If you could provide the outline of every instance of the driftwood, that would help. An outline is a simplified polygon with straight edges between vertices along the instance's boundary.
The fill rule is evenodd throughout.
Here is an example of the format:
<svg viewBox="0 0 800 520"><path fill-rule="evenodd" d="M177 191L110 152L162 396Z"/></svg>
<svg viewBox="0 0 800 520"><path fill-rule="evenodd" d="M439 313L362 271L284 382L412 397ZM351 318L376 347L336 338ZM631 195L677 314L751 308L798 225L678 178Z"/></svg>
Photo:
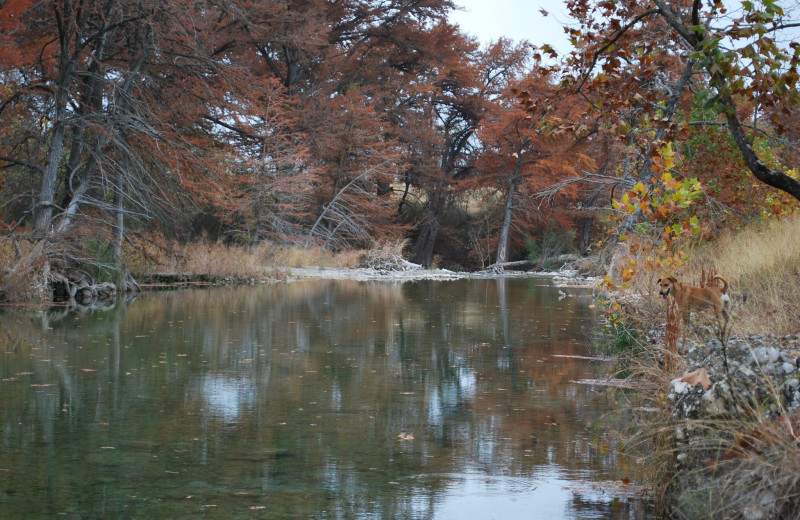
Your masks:
<svg viewBox="0 0 800 520"><path fill-rule="evenodd" d="M492 264L485 269L501 273L507 268L526 266L538 268L541 263L541 259L535 260L522 260L498 263ZM574 262L580 258L577 254L563 254L553 258L558 262Z"/></svg>

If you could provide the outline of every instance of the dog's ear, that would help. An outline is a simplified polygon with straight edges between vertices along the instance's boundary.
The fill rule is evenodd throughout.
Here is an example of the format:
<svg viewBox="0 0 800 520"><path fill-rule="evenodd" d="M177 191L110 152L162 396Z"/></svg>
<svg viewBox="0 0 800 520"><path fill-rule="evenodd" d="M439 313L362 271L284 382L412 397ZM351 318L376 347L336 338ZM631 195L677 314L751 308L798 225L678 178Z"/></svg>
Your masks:
<svg viewBox="0 0 800 520"><path fill-rule="evenodd" d="M658 277L657 284L660 284L658 285L662 284L662 278L660 277L659 279Z"/></svg>
<svg viewBox="0 0 800 520"><path fill-rule="evenodd" d="M667 279L673 283L677 283L677 278L676 278L673 276L669 276Z"/></svg>

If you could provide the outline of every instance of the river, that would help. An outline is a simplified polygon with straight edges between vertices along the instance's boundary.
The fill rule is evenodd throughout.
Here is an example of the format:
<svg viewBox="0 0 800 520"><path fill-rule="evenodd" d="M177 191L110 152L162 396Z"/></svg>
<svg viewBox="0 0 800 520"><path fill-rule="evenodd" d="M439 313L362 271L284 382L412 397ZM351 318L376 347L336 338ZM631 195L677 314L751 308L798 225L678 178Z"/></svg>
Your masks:
<svg viewBox="0 0 800 520"><path fill-rule="evenodd" d="M312 280L275 285L151 292L111 309L0 309L0 518L80 518L513 519L646 518L643 503L625 492L609 493L636 478L635 460L620 449L626 419L610 392L574 381L604 376L603 362L589 360L588 338L596 319L589 289L558 289L542 278L456 280L452 281L384 282Z"/></svg>

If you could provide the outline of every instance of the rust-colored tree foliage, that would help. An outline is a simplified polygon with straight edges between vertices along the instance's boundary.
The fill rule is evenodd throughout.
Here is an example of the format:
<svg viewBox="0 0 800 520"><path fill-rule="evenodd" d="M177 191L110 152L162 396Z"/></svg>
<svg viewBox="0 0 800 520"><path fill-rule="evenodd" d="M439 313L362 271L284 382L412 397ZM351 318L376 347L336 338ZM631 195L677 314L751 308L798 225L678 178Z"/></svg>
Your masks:
<svg viewBox="0 0 800 520"><path fill-rule="evenodd" d="M487 63L505 63L507 68L515 64L534 63L533 73L519 67L502 75L498 70L490 73L496 83L496 91L491 97L492 104L478 134L483 147L476 163L477 174L466 187L492 194L499 207L498 233L491 233L496 246L495 264L500 266L509 260L509 243L513 230L519 244L523 233L545 228L549 220L554 220L558 226L567 229L573 227L572 208L579 194L577 185L568 186L548 196L542 195L547 188L567 178L574 178L594 164L584 155L585 139L580 138L590 133L590 128L582 121L585 114L581 100L576 96L565 96L566 91L559 91L548 70L539 64L535 50L526 46L507 48L507 42L501 41L487 51ZM566 130L571 125L573 132Z"/></svg>
<svg viewBox="0 0 800 520"><path fill-rule="evenodd" d="M569 30L575 48L568 61L573 74L571 86L583 94L595 109L616 112L618 120L613 123L620 135L632 140L641 123L641 116L626 122L624 114L638 111L646 115L649 123L657 127L656 140L685 139L689 117L676 118L676 108L681 108L686 116L690 115L691 102L688 87L706 90L708 95L703 101L704 107L713 113L713 118L702 123L720 125L727 130L744 165L758 181L800 200L800 180L785 168L765 160L751 136L785 131L780 113L788 115L800 100L796 89L800 56L797 45L785 36L794 24L777 1L743 2L741 11L729 14L722 2L703 2L697 0L633 2L627 1L594 3L582 0L567 3L578 24ZM748 128L754 111L768 111L769 121L759 121L756 128Z"/></svg>
<svg viewBox="0 0 800 520"><path fill-rule="evenodd" d="M792 142L796 133L798 47L775 38L790 23L777 2L745 3L726 30L716 29L725 9L719 2L607 1L570 0L572 52L555 66L551 49L501 40L483 48L447 21L452 0L235 0L213 3L184 0L19 0L0 4L0 218L5 234L40 242L52 259L59 245L89 234L111 251L121 274L121 251L126 235L147 229L185 241L203 237L254 246L264 240L339 250L364 247L385 239L409 239L409 259L428 267L439 257L451 265L475 266L512 261L524 254L522 240L554 222L562 228L580 228L576 245L588 250L596 216L616 199L615 235L622 239L647 218L678 230L686 213L678 202L655 208L652 202L685 181L712 202L703 211L743 221L759 212L778 215L793 208L800 191ZM766 197L766 206L753 205L753 194Z"/></svg>

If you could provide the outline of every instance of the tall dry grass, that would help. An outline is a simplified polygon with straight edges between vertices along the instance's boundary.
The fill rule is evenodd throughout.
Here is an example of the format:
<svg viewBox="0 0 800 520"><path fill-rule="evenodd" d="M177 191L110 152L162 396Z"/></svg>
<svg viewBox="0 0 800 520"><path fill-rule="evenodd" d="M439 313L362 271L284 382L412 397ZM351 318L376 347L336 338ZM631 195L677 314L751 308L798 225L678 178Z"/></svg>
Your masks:
<svg viewBox="0 0 800 520"><path fill-rule="evenodd" d="M772 333L781 335L800 332L800 238L800 215L753 224L743 230L729 231L713 241L690 250L687 263L673 270L649 269L647 265L653 263L661 253L657 248L641 248L628 258L635 263L637 273L624 293L639 295L642 299L637 310L647 326L663 324L665 307L656 290L656 279L665 274L673 274L684 283L700 286L704 272L713 272L725 278L730 284L729 293L732 297L731 318L728 330L730 334ZM693 313L693 323L714 324L712 312Z"/></svg>
<svg viewBox="0 0 800 520"><path fill-rule="evenodd" d="M643 475L651 485L657 508L665 518L686 520L748 518L800 519L800 455L797 416L785 414L773 421L754 401L749 405L739 407L736 414L675 421L670 406L663 406L639 420L637 432L627 432L627 450L646 453L640 460Z"/></svg>
<svg viewBox="0 0 800 520"><path fill-rule="evenodd" d="M147 237L136 241L136 247L126 249L126 261L134 275L141 277L156 273L175 273L195 275L205 275L218 278L233 277L258 277L267 275L274 271L314 266L342 268L357 267L364 255L364 251L347 251L332 253L315 246L307 247L278 245L263 243L254 248L238 245L227 245L220 242L200 241L183 244L169 241L156 237Z"/></svg>
<svg viewBox="0 0 800 520"><path fill-rule="evenodd" d="M730 283L734 303L731 314L731 332L735 334L760 333L786 334L800 332L800 226L800 215L753 225L742 231L729 233L696 251L688 267L688 275L696 277L701 269L710 267Z"/></svg>

